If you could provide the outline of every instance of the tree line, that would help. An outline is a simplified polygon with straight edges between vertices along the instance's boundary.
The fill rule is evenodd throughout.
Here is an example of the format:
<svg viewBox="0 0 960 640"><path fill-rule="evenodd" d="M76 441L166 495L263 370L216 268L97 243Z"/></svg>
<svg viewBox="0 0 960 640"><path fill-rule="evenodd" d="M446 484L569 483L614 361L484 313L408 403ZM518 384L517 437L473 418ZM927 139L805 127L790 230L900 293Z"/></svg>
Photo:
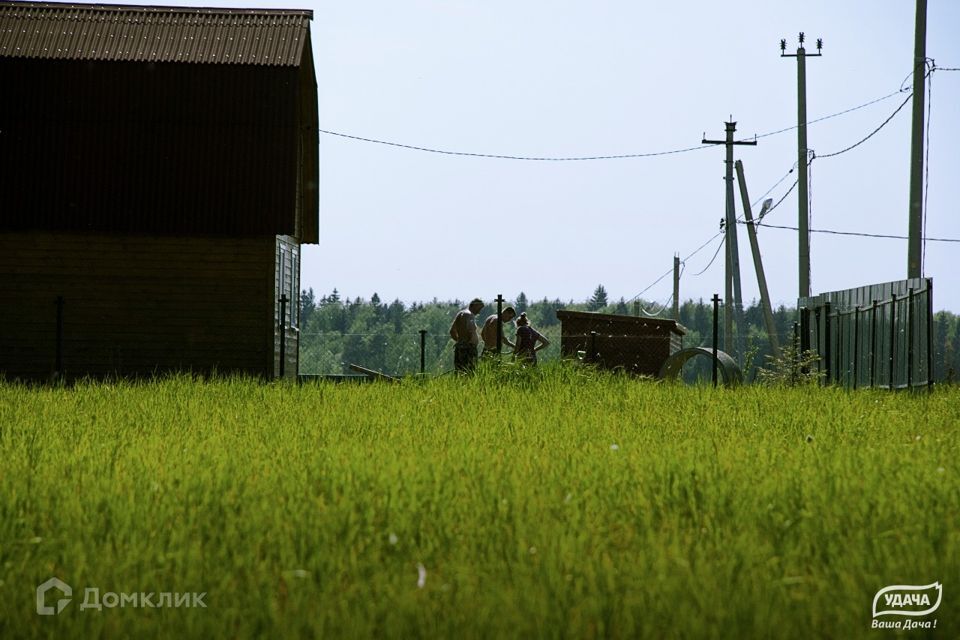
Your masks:
<svg viewBox="0 0 960 640"><path fill-rule="evenodd" d="M396 375L420 371L420 332L425 330L425 372L436 374L452 370L453 345L448 332L453 316L467 304L462 300L405 303L399 300L386 303L374 292L369 299L344 297L337 289L319 298L312 288L302 292L300 299L300 372L307 374L330 374L349 373L347 366L352 363ZM560 323L556 315L558 309L665 318L670 318L670 310L644 300L629 302L622 298L611 303L604 287L600 284L589 298L579 301L542 298L532 301L523 291L503 304L526 314L534 327L550 340L551 345L540 353L541 359L558 358L560 353ZM935 379L955 382L960 376L960 323L956 314L940 310L934 317L933 347ZM684 301L679 308L679 322L685 327L684 346L709 346L712 342L713 302L698 299ZM772 355L764 326L761 306L755 301L744 307L747 370L765 365ZM792 339L796 308L781 305L773 311L774 323L782 344ZM480 319L496 312L496 303L488 300ZM507 326L504 333L512 340L514 328Z"/></svg>

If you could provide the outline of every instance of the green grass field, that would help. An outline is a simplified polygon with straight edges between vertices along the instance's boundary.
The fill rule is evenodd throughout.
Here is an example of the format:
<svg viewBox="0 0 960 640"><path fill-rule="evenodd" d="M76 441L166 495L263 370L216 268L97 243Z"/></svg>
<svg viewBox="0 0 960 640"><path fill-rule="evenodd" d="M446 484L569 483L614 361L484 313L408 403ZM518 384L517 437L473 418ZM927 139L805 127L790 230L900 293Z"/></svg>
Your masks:
<svg viewBox="0 0 960 640"><path fill-rule="evenodd" d="M920 394L750 387L733 390L661 385L556 366L534 372L356 385L262 383L239 379L197 383L186 376L142 384L84 384L59 390L0 385L0 637L432 637L869 638L897 634L871 629L873 594L888 584L944 584L934 631L915 630L901 637L960 637L960 389ZM174 593L204 592L205 607L80 609L88 588L115 593ZM72 600L59 615L37 615L36 586L54 575L73 587Z"/></svg>

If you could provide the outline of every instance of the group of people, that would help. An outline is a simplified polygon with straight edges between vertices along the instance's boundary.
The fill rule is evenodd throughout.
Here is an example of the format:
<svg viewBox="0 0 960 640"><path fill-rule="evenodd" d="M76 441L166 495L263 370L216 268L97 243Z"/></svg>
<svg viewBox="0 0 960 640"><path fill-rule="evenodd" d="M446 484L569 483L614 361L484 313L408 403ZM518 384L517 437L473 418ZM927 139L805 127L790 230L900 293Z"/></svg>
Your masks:
<svg viewBox="0 0 960 640"><path fill-rule="evenodd" d="M490 357L498 353L498 324L500 332L500 343L511 349L516 361L536 365L538 351L549 346L549 341L532 327L525 312L517 316L516 310L510 306L503 308L499 316L495 313L488 316L479 330L475 320L486 304L481 299L475 298L468 306L457 313L450 328L450 335L455 343L454 361L455 369L460 372L471 371L476 365L478 354L478 347L482 344L481 357ZM514 341L509 340L503 334L503 326L511 323L516 320L516 331Z"/></svg>

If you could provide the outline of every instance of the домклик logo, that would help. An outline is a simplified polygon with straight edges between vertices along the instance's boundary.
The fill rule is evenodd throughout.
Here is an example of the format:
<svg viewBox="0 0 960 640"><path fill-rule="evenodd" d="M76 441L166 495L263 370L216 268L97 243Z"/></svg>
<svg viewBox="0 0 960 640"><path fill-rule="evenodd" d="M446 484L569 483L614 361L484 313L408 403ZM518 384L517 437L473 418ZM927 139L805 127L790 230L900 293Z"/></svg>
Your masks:
<svg viewBox="0 0 960 640"><path fill-rule="evenodd" d="M37 614L42 615L57 615L71 602L72 588L67 584L54 576L37 587L36 592L36 606ZM45 598L46 592L52 589L57 589L63 593L67 598L58 599L56 607L46 605Z"/></svg>

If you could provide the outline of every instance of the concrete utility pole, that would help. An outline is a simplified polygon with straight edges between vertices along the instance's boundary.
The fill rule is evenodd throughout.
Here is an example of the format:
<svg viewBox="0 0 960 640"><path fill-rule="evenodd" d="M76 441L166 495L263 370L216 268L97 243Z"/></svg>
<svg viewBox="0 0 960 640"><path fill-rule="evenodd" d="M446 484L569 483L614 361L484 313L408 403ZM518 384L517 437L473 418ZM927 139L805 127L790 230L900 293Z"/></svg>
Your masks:
<svg viewBox="0 0 960 640"><path fill-rule="evenodd" d="M679 255L675 255L674 258L673 303L672 308L673 318L679 322L679 295L680 273L680 260Z"/></svg>
<svg viewBox="0 0 960 640"><path fill-rule="evenodd" d="M742 298L741 293L739 259L736 228L736 219L734 199L733 174L734 168L733 145L756 145L757 141L734 141L733 135L736 130L736 123L732 120L725 123L726 137L723 141L703 139L701 144L722 144L726 146L726 201L725 228L726 262L724 313L724 349L729 353L735 352L739 363L745 350L744 324L742 314ZM737 336L737 347L734 351L733 336L733 318L736 312Z"/></svg>
<svg viewBox="0 0 960 640"><path fill-rule="evenodd" d="M908 244L908 278L922 278L923 265L922 250L924 144L923 134L924 124L926 57L925 52L927 0L917 0L916 11L912 106L913 112L911 154L910 189Z"/></svg>
<svg viewBox="0 0 960 640"><path fill-rule="evenodd" d="M797 57L798 89L798 162L797 167L799 171L798 182L798 194L799 206L798 217L799 239L799 290L798 297L810 297L810 243L808 197L808 159L806 97L806 57L821 57L822 39L817 39L817 54L807 54L803 46L805 39L804 32L799 32L799 46L796 54L786 54L786 39L780 40L781 57Z"/></svg>
<svg viewBox="0 0 960 640"><path fill-rule="evenodd" d="M742 161L737 160L735 164L747 229L752 251L759 288L765 326L774 358L780 354L779 342L772 313L772 307L763 268L760 250L750 202L744 176ZM761 219L772 201L766 200L760 215Z"/></svg>

